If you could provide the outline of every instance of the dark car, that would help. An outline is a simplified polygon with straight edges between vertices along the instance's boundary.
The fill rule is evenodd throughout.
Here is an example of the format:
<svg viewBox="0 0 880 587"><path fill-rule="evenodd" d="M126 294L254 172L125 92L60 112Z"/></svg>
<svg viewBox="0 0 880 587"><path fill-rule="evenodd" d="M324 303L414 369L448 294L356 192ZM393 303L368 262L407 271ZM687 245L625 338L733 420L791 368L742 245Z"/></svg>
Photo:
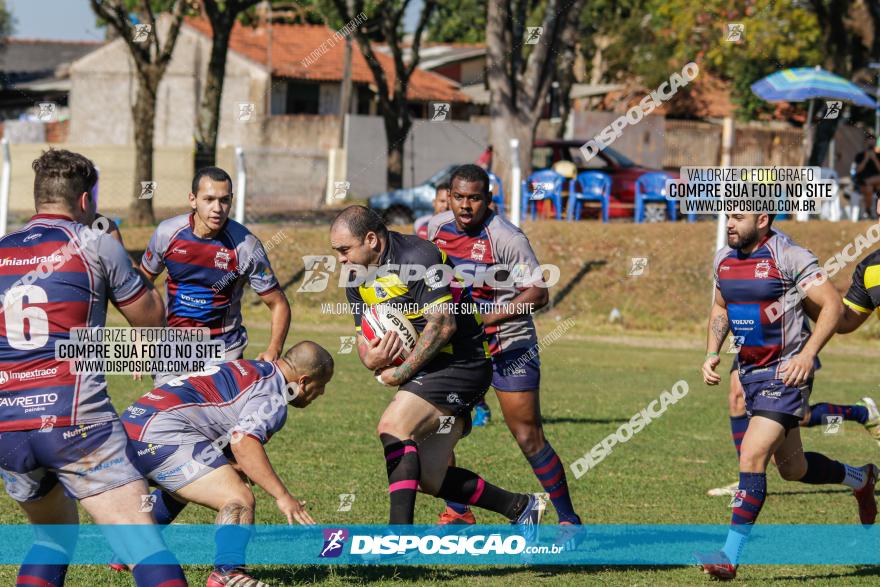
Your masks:
<svg viewBox="0 0 880 587"><path fill-rule="evenodd" d="M589 170L601 171L610 175L612 180L611 206L609 214L611 218L628 218L634 215L635 182L642 174L662 170L645 167L637 164L612 148L607 147L600 151L590 161L586 161L580 149L588 140L535 140L532 159L532 167L534 171L549 168L559 160L573 161L579 172ZM665 218L665 204L647 204L646 209L646 220ZM673 177L678 177L677 173L669 173ZM569 183L565 181L566 191Z"/></svg>
<svg viewBox="0 0 880 587"><path fill-rule="evenodd" d="M381 193L371 196L368 200L368 207L377 211L385 220L389 224L407 224L411 223L420 216L433 213L433 201L437 185L448 181L451 174L458 164L444 167L422 183L411 188L399 189Z"/></svg>

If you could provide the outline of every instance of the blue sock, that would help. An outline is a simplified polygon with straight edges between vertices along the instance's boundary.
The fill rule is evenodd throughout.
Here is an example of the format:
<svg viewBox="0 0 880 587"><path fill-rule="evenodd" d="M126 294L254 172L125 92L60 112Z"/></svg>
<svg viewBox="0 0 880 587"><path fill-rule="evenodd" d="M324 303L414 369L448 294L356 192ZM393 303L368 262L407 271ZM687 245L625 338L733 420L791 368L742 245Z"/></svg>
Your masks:
<svg viewBox="0 0 880 587"><path fill-rule="evenodd" d="M450 509L461 515L467 513L469 510L469 506L455 502L447 501L446 506Z"/></svg>
<svg viewBox="0 0 880 587"><path fill-rule="evenodd" d="M216 552L215 557L215 569L223 573L245 566L246 549L252 534L253 526L225 524L219 526L215 533Z"/></svg>
<svg viewBox="0 0 880 587"><path fill-rule="evenodd" d="M731 432L733 441L738 457L741 452L741 444L749 424L749 419L747 415L743 415L741 416L731 416L730 419Z"/></svg>
<svg viewBox="0 0 880 587"><path fill-rule="evenodd" d="M161 489L155 489L151 495L156 497L152 512L155 519L158 525L169 525L181 512L185 508L186 504L178 501L171 496L171 494Z"/></svg>
<svg viewBox="0 0 880 587"><path fill-rule="evenodd" d="M136 564L132 572L137 587L187 587L188 583L177 560L170 551L165 550L154 554L142 560Z"/></svg>
<svg viewBox="0 0 880 587"><path fill-rule="evenodd" d="M864 424L868 419L868 411L867 407L858 405L839 405L824 403L821 403L810 406L811 413L810 419L806 426L811 427L824 424L827 422L826 416L832 415L843 416L843 420L854 421Z"/></svg>
<svg viewBox="0 0 880 587"><path fill-rule="evenodd" d="M16 586L61 587L64 583L70 557L62 551L39 544L35 544L31 548L19 570Z"/></svg>
<svg viewBox="0 0 880 587"><path fill-rule="evenodd" d="M739 490L735 497L740 503L733 508L731 524L723 551L732 564L737 564L752 528L760 512L766 497L767 486L765 473L746 473L740 472Z"/></svg>
<svg viewBox="0 0 880 587"><path fill-rule="evenodd" d="M570 497L564 468L561 461L549 442L546 442L544 447L537 453L527 458L536 476L549 496L557 512L560 522L569 522L580 525L580 519L574 510Z"/></svg>

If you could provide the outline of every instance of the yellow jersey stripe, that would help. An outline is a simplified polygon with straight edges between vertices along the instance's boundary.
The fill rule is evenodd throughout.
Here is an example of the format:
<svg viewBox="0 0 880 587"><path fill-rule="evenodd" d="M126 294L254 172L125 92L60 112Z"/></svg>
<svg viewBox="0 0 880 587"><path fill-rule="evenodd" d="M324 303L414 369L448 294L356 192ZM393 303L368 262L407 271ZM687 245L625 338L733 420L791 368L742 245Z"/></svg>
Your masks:
<svg viewBox="0 0 880 587"><path fill-rule="evenodd" d="M871 310L858 305L845 298L844 297L843 303L859 313L867 314L871 314L872 312Z"/></svg>

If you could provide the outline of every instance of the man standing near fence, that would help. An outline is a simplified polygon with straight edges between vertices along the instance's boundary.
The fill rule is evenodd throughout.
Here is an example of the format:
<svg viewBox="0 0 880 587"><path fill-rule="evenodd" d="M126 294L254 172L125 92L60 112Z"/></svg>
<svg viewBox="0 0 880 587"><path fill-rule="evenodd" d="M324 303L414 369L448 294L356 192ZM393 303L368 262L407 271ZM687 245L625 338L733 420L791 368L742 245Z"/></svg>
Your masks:
<svg viewBox="0 0 880 587"><path fill-rule="evenodd" d="M274 274L262 244L247 228L229 218L233 195L231 178L226 171L216 167L205 167L195 173L189 198L192 212L163 221L153 234L141 261L141 268L153 282L166 268L167 317L168 327L209 327L212 339L224 341L226 361L241 358L248 343L247 332L242 323L241 301L246 280L271 311L270 345L256 359L272 362L278 359L288 332L291 316L289 303ZM157 374L155 385L160 386L176 374Z"/></svg>

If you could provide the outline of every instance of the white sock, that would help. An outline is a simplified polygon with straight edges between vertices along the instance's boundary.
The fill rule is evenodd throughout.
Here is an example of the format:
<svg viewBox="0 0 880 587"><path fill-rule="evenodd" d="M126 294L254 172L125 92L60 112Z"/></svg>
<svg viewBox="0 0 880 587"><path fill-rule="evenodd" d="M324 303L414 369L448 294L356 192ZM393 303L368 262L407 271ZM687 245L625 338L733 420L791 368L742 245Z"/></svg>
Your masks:
<svg viewBox="0 0 880 587"><path fill-rule="evenodd" d="M843 481L843 484L857 490L863 488L867 481L867 471L861 467L853 467L844 463L845 471L845 477Z"/></svg>

